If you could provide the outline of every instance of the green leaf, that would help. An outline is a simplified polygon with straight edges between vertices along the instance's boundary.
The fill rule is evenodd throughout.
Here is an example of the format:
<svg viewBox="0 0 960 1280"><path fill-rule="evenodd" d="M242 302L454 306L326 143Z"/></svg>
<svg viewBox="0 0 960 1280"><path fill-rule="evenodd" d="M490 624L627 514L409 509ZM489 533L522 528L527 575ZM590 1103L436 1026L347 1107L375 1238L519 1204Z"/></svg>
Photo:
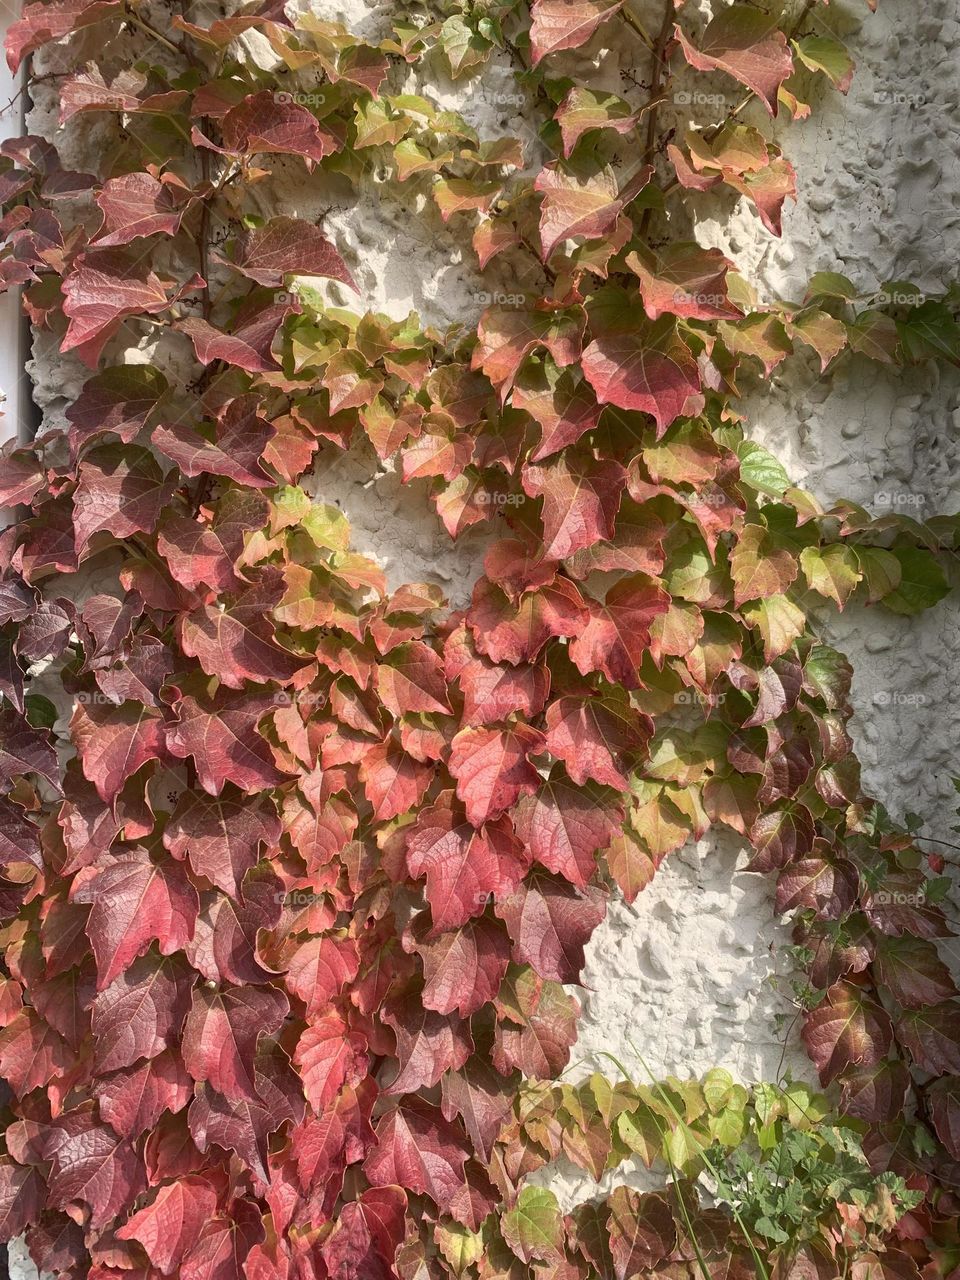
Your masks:
<svg viewBox="0 0 960 1280"><path fill-rule="evenodd" d="M906 615L913 615L933 606L948 594L949 587L942 569L932 554L922 549L906 547L902 548L893 547L892 552L901 567L901 579L898 587L883 597L884 606L896 613Z"/></svg>
<svg viewBox="0 0 960 1280"><path fill-rule="evenodd" d="M548 1189L526 1186L520 1190L515 1207L501 1218L501 1232L508 1246L521 1261L528 1264L533 1260L550 1261L560 1257L564 1235L562 1217L556 1196Z"/></svg>
<svg viewBox="0 0 960 1280"><path fill-rule="evenodd" d="M823 73L840 92L847 93L851 83L855 64L845 46L838 40L829 37L810 35L792 43L803 65L812 71Z"/></svg>
<svg viewBox="0 0 960 1280"><path fill-rule="evenodd" d="M736 451L740 460L740 479L757 491L771 497L781 498L792 482L782 464L771 453L758 443L750 440L744 440L737 447Z"/></svg>

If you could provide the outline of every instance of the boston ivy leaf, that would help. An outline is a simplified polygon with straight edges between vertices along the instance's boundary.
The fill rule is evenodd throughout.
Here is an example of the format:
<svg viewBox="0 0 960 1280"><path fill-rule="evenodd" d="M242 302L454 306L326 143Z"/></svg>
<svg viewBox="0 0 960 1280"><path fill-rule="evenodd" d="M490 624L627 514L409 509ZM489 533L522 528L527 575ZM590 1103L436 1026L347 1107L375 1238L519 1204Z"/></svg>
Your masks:
<svg viewBox="0 0 960 1280"><path fill-rule="evenodd" d="M157 1188L145 1205L130 1217L117 1231L118 1239L136 1240L143 1248L152 1263L165 1275L175 1274L182 1260L199 1238L202 1228L217 1208L217 1195L212 1185L201 1177L189 1176Z"/></svg>
<svg viewBox="0 0 960 1280"><path fill-rule="evenodd" d="M498 1024L494 1049L494 1066L504 1075L515 1067L530 1078L552 1079L559 1075L568 1064L570 1048L576 1039L577 1002L559 984L544 981L531 968L513 970L506 980L497 1001Z"/></svg>
<svg viewBox="0 0 960 1280"><path fill-rule="evenodd" d="M97 963L97 989L102 991L156 940L163 955L170 955L185 946L193 935L199 904L197 893L179 865L169 861L153 863L144 849L133 849L92 868L74 882L72 901L92 904L86 928Z"/></svg>
<svg viewBox="0 0 960 1280"><path fill-rule="evenodd" d="M621 0L535 0L531 8L532 25L530 35L532 57L534 66L546 55L562 50L577 48L586 42L597 28L616 13L623 6Z"/></svg>
<svg viewBox="0 0 960 1280"><path fill-rule="evenodd" d="M289 1010L289 1002L283 993L272 987L224 987L214 990L201 986L194 989L191 1006L184 1025L182 1049L184 1064L191 1077L198 1082L208 1081L212 1088L229 1100L258 1099L254 1078L254 1057L260 1035L272 1036L276 1034Z"/></svg>
<svg viewBox="0 0 960 1280"><path fill-rule="evenodd" d="M469 920L459 927L432 936L428 916L417 916L412 923L410 935L404 938L404 948L412 948L420 955L423 967L424 985L420 998L426 1008L445 1015L456 1012L465 1019L495 997L508 967L510 951L509 942L501 926L487 917Z"/></svg>
<svg viewBox="0 0 960 1280"><path fill-rule="evenodd" d="M954 1160L960 1158L960 1100L960 1079L956 1076L945 1076L933 1082L926 1091L926 1100L934 1127L942 1143Z"/></svg>
<svg viewBox="0 0 960 1280"><path fill-rule="evenodd" d="M822 1003L805 1015L802 1036L808 1052L819 1072L821 1083L828 1084L850 1066L874 1067L885 1056L892 1041L892 1027L887 1013L859 987L847 982L839 982L829 989Z"/></svg>
<svg viewBox="0 0 960 1280"><path fill-rule="evenodd" d="M176 463L184 475L192 477L207 474L225 476L248 488L271 488L275 482L262 467L261 462L266 447L276 434L276 428L258 415L259 397L253 394L235 397L219 413L214 439L208 439L197 430L185 423L161 424L152 433L153 444Z"/></svg>
<svg viewBox="0 0 960 1280"><path fill-rule="evenodd" d="M183 652L197 659L205 672L218 678L227 689L242 690L245 682L289 684L311 661L306 657L298 657L278 643L268 615L281 601L284 586L278 575L271 572L263 575L252 586L229 602L220 601L179 617L179 638Z"/></svg>
<svg viewBox="0 0 960 1280"><path fill-rule="evenodd" d="M610 844L619 829L623 814L620 804L594 788L574 787L561 776L548 779L535 794L521 798L513 815L517 835L536 860L549 870L561 875L574 885L585 887L595 873L597 852Z"/></svg>
<svg viewBox="0 0 960 1280"><path fill-rule="evenodd" d="M501 399L505 399L525 358L539 346L546 347L558 368L573 364L580 355L584 318L581 311L565 312L537 311L499 305L494 305L485 310L478 324L478 344L474 351L472 368L481 370L500 391Z"/></svg>
<svg viewBox="0 0 960 1280"><path fill-rule="evenodd" d="M906 1010L896 1024L897 1039L904 1045L919 1068L932 1074L960 1073L960 1004L952 999L932 1005Z"/></svg>
<svg viewBox="0 0 960 1280"><path fill-rule="evenodd" d="M80 254L63 280L63 311L70 321L60 348L64 351L74 351L90 368L95 368L105 343L117 332L123 319L139 315L153 315L167 310L172 302L163 283L143 258L137 258L116 249L101 249Z"/></svg>
<svg viewBox="0 0 960 1280"><path fill-rule="evenodd" d="M466 618L478 650L493 661L516 665L534 660L548 640L554 636L574 637L583 632L586 616L584 602L573 583L562 578L537 590L525 591L516 602L487 578L481 578L474 589L473 602Z"/></svg>
<svg viewBox="0 0 960 1280"><path fill-rule="evenodd" d="M907 1092L911 1082L909 1070L902 1060L885 1058L874 1066L845 1071L842 1079L841 1108L844 1114L871 1123L891 1123L901 1116Z"/></svg>
<svg viewBox="0 0 960 1280"><path fill-rule="evenodd" d="M30 774L45 778L53 787L59 790L59 772L56 752L47 734L32 727L24 717L10 707L1 707L0 712L0 791L8 791L12 781Z"/></svg>
<svg viewBox="0 0 960 1280"><path fill-rule="evenodd" d="M261 844L277 845L282 827L276 811L267 798L243 799L231 788L217 799L195 792L184 792L163 834L163 844L177 859L188 859L193 870L232 896L238 896L245 872L257 863Z"/></svg>
<svg viewBox="0 0 960 1280"><path fill-rule="evenodd" d="M388 997L382 1008L381 1017L394 1031L396 1038L396 1056L399 1062L399 1073L382 1089L385 1095L412 1094L436 1085L445 1071L462 1067L473 1051L474 1046L467 1022L454 1015L446 1015L425 1007L421 991L414 988L397 997Z"/></svg>
<svg viewBox="0 0 960 1280"><path fill-rule="evenodd" d="M176 1113L182 1110L193 1096L193 1082L187 1074L177 1053L167 1048L157 1056L136 1062L131 1066L104 1077L98 1084L97 1097L100 1115L119 1135L135 1141L144 1131L154 1129L165 1111ZM186 1003L184 999L182 1013L185 1017Z"/></svg>
<svg viewBox="0 0 960 1280"><path fill-rule="evenodd" d="M52 6L47 3L31 3L24 6L22 16L9 27L6 39L7 63L15 75L25 57L44 44L68 35L119 13L122 8L117 0L60 0Z"/></svg>
<svg viewBox="0 0 960 1280"><path fill-rule="evenodd" d="M325 936L309 938L298 945L288 959L285 979L288 990L305 1003L307 1020L312 1020L328 1006L332 998L340 993L357 975L359 968L359 956L356 943L349 939Z"/></svg>
<svg viewBox="0 0 960 1280"><path fill-rule="evenodd" d="M246 96L242 102L228 110L220 122L223 147L216 147L195 127L192 136L195 144L237 155L286 154L301 158L308 169L337 149L337 141L333 134L321 126L316 116L304 106L268 90Z"/></svg>
<svg viewBox="0 0 960 1280"><path fill-rule="evenodd" d="M639 687L638 671L650 642L650 626L654 619L669 608L670 598L654 578L639 573L624 577L607 590L603 603L591 602L589 622L579 629L570 647L570 657L583 675L600 670L610 682L631 689Z"/></svg>
<svg viewBox="0 0 960 1280"><path fill-rule="evenodd" d="M261 227L241 234L234 243L232 256L223 259L247 277L262 285L282 287L289 275L334 278L357 291L355 283L337 250L317 226L300 218L281 216L272 218Z"/></svg>
<svg viewBox="0 0 960 1280"><path fill-rule="evenodd" d="M653 721L633 710L626 701L609 698L585 698L561 697L551 703L546 712L546 748L555 756L563 761L572 780L581 786L589 779L623 790L628 786L623 771L625 758L632 758L642 751L653 732Z"/></svg>
<svg viewBox="0 0 960 1280"><path fill-rule="evenodd" d="M384 661L378 665L376 679L377 692L390 713L398 717L413 712L453 713L447 697L442 661L433 649L418 640L392 648Z"/></svg>
<svg viewBox="0 0 960 1280"><path fill-rule="evenodd" d="M543 499L544 555L547 559L562 560L582 549L613 537L617 512L627 477L625 469L614 460L596 460L588 454L566 450L554 459L541 465L526 464L523 471L523 487L528 496Z"/></svg>
<svg viewBox="0 0 960 1280"><path fill-rule="evenodd" d="M421 801L432 779L433 768L415 759L394 737L390 736L382 743L366 751L360 765L360 776L367 798L373 807L375 820L388 821L411 809Z"/></svg>
<svg viewBox="0 0 960 1280"><path fill-rule="evenodd" d="M446 1213L465 1184L464 1166L470 1155L470 1150L459 1128L444 1119L439 1111L417 1099L407 1097L383 1116L376 1130L377 1146L364 1162L364 1170L373 1187L400 1186L413 1193L427 1195Z"/></svg>
<svg viewBox="0 0 960 1280"><path fill-rule="evenodd" d="M556 1197L551 1190L526 1185L520 1191L515 1204L501 1219L501 1229L505 1242L522 1262L529 1264L536 1260L547 1261L558 1260L562 1257L564 1237L562 1217Z"/></svg>
<svg viewBox="0 0 960 1280"><path fill-rule="evenodd" d="M113 802L128 781L148 760L161 759L165 756L164 722L158 709L131 701L122 702L119 706L94 701L77 703L70 725L70 731L80 759L85 777L96 786L97 792L103 802Z"/></svg>
<svg viewBox="0 0 960 1280"><path fill-rule="evenodd" d="M265 1237L261 1208L245 1199L236 1199L231 1206L229 1214L217 1214L206 1221L197 1242L184 1258L179 1271L179 1280L243 1280L245 1263L255 1246Z"/></svg>
<svg viewBox="0 0 960 1280"><path fill-rule="evenodd" d="M936 947L925 939L906 937L897 938L882 938L878 940L875 962L875 971L881 985L888 990L901 1005L911 1008L920 1008L945 1001L957 994L957 989L947 967L939 957Z"/></svg>
<svg viewBox="0 0 960 1280"><path fill-rule="evenodd" d="M779 86L793 73L793 62L785 36L777 27L775 18L745 4L733 4L716 15L703 32L698 47L694 46L677 25L675 29L684 56L689 64L699 71L725 71L758 95L772 117L777 114Z"/></svg>
<svg viewBox="0 0 960 1280"><path fill-rule="evenodd" d="M495 904L495 911L505 922L514 943L514 957L521 963L529 964L544 979L559 982L578 982L584 963L584 946L605 914L605 904L598 890L589 888L581 890L566 882L535 869L509 898Z"/></svg>
<svg viewBox="0 0 960 1280"><path fill-rule="evenodd" d="M468 820L477 827L500 816L522 795L533 793L539 782L539 775L528 757L540 754L544 750L545 740L541 733L522 723L517 723L506 729L464 728L454 737L448 766L457 783L457 795L465 805Z"/></svg>
<svg viewBox="0 0 960 1280"><path fill-rule="evenodd" d="M47 1084L55 1077L61 1076L73 1065L74 1057L65 1041L31 1006L21 1008L0 1032L0 1072L16 1096L20 1097Z"/></svg>
<svg viewBox="0 0 960 1280"><path fill-rule="evenodd" d="M554 161L542 169L535 180L534 189L543 195L540 218L540 232L543 261L548 261L554 251L564 240L581 236L592 239L603 237L612 231L623 208L636 197L653 175L652 166L642 166L622 185L615 170L611 166L585 160L578 163Z"/></svg>
<svg viewBox="0 0 960 1280"><path fill-rule="evenodd" d="M227 781L233 782L242 792L250 793L267 790L282 783L286 776L275 767L273 753L257 731L258 722L277 705L270 696L218 691L214 696L200 699L190 696L181 699L177 706L178 719L166 730L166 745L171 754L180 759L191 757L195 760L200 785L211 795L219 795Z"/></svg>
<svg viewBox="0 0 960 1280"><path fill-rule="evenodd" d="M640 291L647 316L654 321L664 314L694 319L707 320L739 317L742 313L728 297L726 277L733 264L717 249L705 249L696 243L683 241L670 244L659 250L637 249L627 256L626 264L639 277Z"/></svg>
<svg viewBox="0 0 960 1280"><path fill-rule="evenodd" d="M142 1190L144 1178L142 1168L133 1147L110 1128L95 1119L92 1111L82 1107L64 1114L56 1121L57 1139L50 1144L51 1168L48 1186L49 1205L62 1209L78 1200L90 1207L90 1228L97 1230L109 1222Z"/></svg>
<svg viewBox="0 0 960 1280"><path fill-rule="evenodd" d="M592 130L610 128L621 134L627 134L633 129L642 114L640 110L635 110L623 99L613 94L600 92L584 86L574 85L570 89L558 108L555 117L559 125L563 142L564 157L569 158L581 137Z"/></svg>
<svg viewBox="0 0 960 1280"><path fill-rule="evenodd" d="M317 1114L322 1114L344 1085L356 1086L366 1073L368 1059L366 1041L360 1033L351 1031L341 1014L331 1008L313 1019L300 1036L293 1059L303 1081L303 1089L307 1100Z"/></svg>
<svg viewBox="0 0 960 1280"><path fill-rule="evenodd" d="M616 1280L623 1280L649 1268L653 1268L673 1251L676 1243L676 1228L667 1197L661 1193L653 1192L642 1194L627 1186L618 1186L606 1199L610 1210L608 1230Z"/></svg>
<svg viewBox="0 0 960 1280"><path fill-rule="evenodd" d="M489 900L505 896L513 892L529 866L529 860L506 819L489 821L479 830L471 823L460 818L448 806L436 805L421 812L407 831L406 855L409 874L415 878L426 876L426 890L435 932L458 928L474 917L482 915Z"/></svg>
<svg viewBox="0 0 960 1280"><path fill-rule="evenodd" d="M149 532L154 529L165 505L169 502L175 486L174 475L166 476L148 449L118 445L105 445L90 451L79 465L78 484L74 494L73 522L77 555L82 558L95 534L108 533L119 539L140 532Z"/></svg>
<svg viewBox="0 0 960 1280"><path fill-rule="evenodd" d="M92 1008L92 1028L95 1041L95 1055L98 1071L111 1072L133 1065L140 1058L155 1059L177 1040L189 1005L191 989L196 976L177 954L164 958L151 954L134 962L95 998Z"/></svg>
<svg viewBox="0 0 960 1280"><path fill-rule="evenodd" d="M584 349L582 365L585 376L595 390L599 402L623 409L644 412L654 417L659 435L679 416L695 416L702 406L700 373L692 353L678 334L675 317L665 315L652 324L638 317L638 310L625 291L609 286L590 309L590 330L594 340Z"/></svg>
<svg viewBox="0 0 960 1280"><path fill-rule="evenodd" d="M6 1156L0 1159L0 1232L8 1241L24 1233L25 1228L37 1222L45 1203L46 1187L38 1167L20 1165Z"/></svg>
<svg viewBox="0 0 960 1280"><path fill-rule="evenodd" d="M94 241L97 248L124 246L137 238L157 234L176 235L180 229L183 218L196 198L174 173L166 172L160 180L145 172L135 172L108 179L95 197L103 215L103 221Z"/></svg>

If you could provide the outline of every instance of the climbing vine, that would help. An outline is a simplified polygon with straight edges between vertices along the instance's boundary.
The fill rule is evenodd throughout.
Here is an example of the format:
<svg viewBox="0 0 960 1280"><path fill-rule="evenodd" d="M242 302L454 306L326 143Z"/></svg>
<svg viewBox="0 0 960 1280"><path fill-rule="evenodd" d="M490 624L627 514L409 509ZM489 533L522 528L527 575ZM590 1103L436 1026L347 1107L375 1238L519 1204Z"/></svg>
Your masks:
<svg viewBox="0 0 960 1280"><path fill-rule="evenodd" d="M89 369L63 423L3 451L0 502L18 511L0 537L0 941L0 1070L13 1092L0 1161L0 1235L23 1234L40 1268L62 1275L196 1280L667 1277L946 1277L960 1269L956 1179L960 1150L960 1003L936 941L948 936L942 869L863 792L848 731L851 668L807 619L825 601L917 613L947 594L939 553L954 546L958 522L822 506L744 433L740 389L787 361L960 361L954 297L918 299L909 281L875 299L864 283L820 272L801 299L763 301L726 255L682 231L691 209L743 198L774 237L797 176L763 121L809 114L808 100L849 88L853 58L814 21L820 5L722 5L708 24L679 4L545 0L410 7L379 42L277 4L206 17L130 0L29 3L7 39L12 68L40 49L59 97L61 133L2 144L2 282L19 289L34 329ZM801 1035L829 1099L800 1084L742 1086L719 1070L698 1081L567 1083L585 949L612 892L634 901L664 858L718 825L751 844L751 870L771 875L805 967ZM394 186L418 217L463 228L493 289L477 325L442 331L363 310L352 267L322 225L325 194L343 184ZM483 574L459 612L429 583L389 587L323 489L332 457L361 444L433 505L451 539L476 525L489 535ZM490 56L508 59L542 123L536 138L485 138L431 93L431 76L480 77ZM617 1187L565 1216L535 1173L561 1153L599 1179L632 1155L664 1172L661 1191ZM70 168L62 140L89 120L113 138L94 173ZM589 53L606 39L632 51L622 96L598 87Z"/></svg>

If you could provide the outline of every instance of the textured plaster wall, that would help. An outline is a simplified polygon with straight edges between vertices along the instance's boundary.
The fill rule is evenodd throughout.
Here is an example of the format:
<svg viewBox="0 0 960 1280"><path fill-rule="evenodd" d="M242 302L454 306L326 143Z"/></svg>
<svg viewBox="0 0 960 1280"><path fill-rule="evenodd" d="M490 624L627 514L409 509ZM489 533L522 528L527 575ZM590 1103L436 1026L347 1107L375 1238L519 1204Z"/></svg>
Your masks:
<svg viewBox="0 0 960 1280"><path fill-rule="evenodd" d="M800 203L787 206L782 241L773 240L747 208L721 207L705 195L695 234L726 249L764 295L797 299L814 270L839 269L867 290L895 277L938 291L955 275L960 252L960 64L956 58L960 19L954 0L883 0L874 16L860 0L815 9L813 19L846 40L859 67L848 99L829 92L815 101L812 119L788 126L783 142L799 173ZM745 855L735 844L711 837L671 857L632 907L614 902L588 949L578 1062L608 1050L642 1078L638 1051L653 1073L690 1074L723 1064L745 1080L811 1073L791 1024L787 927L772 920L772 881L742 873ZM797 364L748 396L748 431L781 458L791 475L826 503L845 495L878 512L894 509L924 517L956 509L960 471L960 377L927 367L893 377L860 360L844 360L838 373L824 377ZM951 773L960 773L960 626L955 599L911 621L876 611L823 612L822 633L846 652L855 667L853 729L869 787L900 817L908 809L929 814L928 834L949 837L954 818ZM417 217L371 176L358 196L347 187L325 220L361 286L361 305L401 318L412 308L437 327L473 321L494 289L537 288L536 272L525 280L495 261L486 277L477 276L465 232L443 228L422 193L411 195ZM377 470L375 457L358 450L346 456L322 453L312 483L318 498L338 503L351 520L358 548L381 559L394 585L412 579L438 581L455 606L465 603L483 556L482 534L451 545L421 491ZM527 160L536 165L535 112L519 99L508 55L501 55L459 85L408 71L402 88L426 90L443 106L459 109L484 137L517 134L531 143ZM83 382L84 370L39 339L30 370L51 426ZM386 34L396 4L314 0L313 11L370 36ZM607 87L630 98L638 91L620 72L631 60L621 41L609 49L601 33L587 49ZM103 126L81 119L64 137L77 167L111 141ZM568 1205L596 1192L593 1184L568 1166L543 1173ZM50 134L56 127L53 97L39 90L30 128ZM286 212L310 213L292 176L282 196ZM152 359L145 344L126 359ZM36 1274L14 1262L13 1276Z"/></svg>

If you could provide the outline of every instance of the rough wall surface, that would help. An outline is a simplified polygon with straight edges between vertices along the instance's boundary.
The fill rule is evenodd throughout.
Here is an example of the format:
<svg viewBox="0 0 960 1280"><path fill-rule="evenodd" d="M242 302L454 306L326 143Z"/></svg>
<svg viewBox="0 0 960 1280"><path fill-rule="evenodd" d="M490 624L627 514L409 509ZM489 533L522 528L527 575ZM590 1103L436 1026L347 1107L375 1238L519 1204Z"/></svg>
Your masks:
<svg viewBox="0 0 960 1280"><path fill-rule="evenodd" d="M957 165L960 18L954 0L883 0L875 16L858 0L816 9L812 19L844 38L859 64L849 98L825 94L808 121L790 125L781 141L799 172L799 203L787 206L782 241L772 240L750 210L720 207L706 195L697 238L725 248L764 295L798 299L809 276L821 268L842 271L866 291L894 278L939 291L955 273L960 254L960 169ZM742 850L708 839L671 857L632 908L616 902L589 946L578 1060L606 1050L642 1079L645 1071L685 1075L722 1064L746 1080L812 1073L790 1024L788 927L773 921L771 882L736 870L746 861ZM956 509L960 477L960 376L929 367L892 377L846 356L836 374L797 369L756 389L748 401L748 431L778 456L794 479L827 503L844 495L879 513L886 508L926 517ZM876 610L823 614L823 634L847 653L855 668L853 730L867 785L898 817L909 809L929 816L926 834L950 838L955 798L949 777L960 772L960 615L950 598L931 613L907 621ZM443 228L435 216L424 224L371 177L368 191L345 195L324 220L361 286L360 306L402 317L412 308L437 326L475 321L492 291L523 289L524 280L475 272L466 234ZM321 453L313 481L317 498L338 504L350 519L357 548L382 560L393 585L412 580L438 581L455 607L464 604L482 558L484 539L475 533L452 546L422 492L376 472L374 455ZM457 107L485 138L510 133L534 141L536 113L518 91L505 53L459 84L430 80L441 106ZM86 371L39 342L30 369L51 425L82 384ZM385 34L394 4L314 0L313 11L368 35ZM604 47L602 31L589 48L611 89L629 98L638 91L621 73L618 51ZM594 1186L574 1169L541 1171L568 1204L597 1193ZM77 166L110 140L83 120L69 135ZM40 91L30 125L38 133L56 129L52 96ZM12 1275L36 1275L12 1250ZM304 213L292 188L287 212ZM146 347L126 358L151 359Z"/></svg>

